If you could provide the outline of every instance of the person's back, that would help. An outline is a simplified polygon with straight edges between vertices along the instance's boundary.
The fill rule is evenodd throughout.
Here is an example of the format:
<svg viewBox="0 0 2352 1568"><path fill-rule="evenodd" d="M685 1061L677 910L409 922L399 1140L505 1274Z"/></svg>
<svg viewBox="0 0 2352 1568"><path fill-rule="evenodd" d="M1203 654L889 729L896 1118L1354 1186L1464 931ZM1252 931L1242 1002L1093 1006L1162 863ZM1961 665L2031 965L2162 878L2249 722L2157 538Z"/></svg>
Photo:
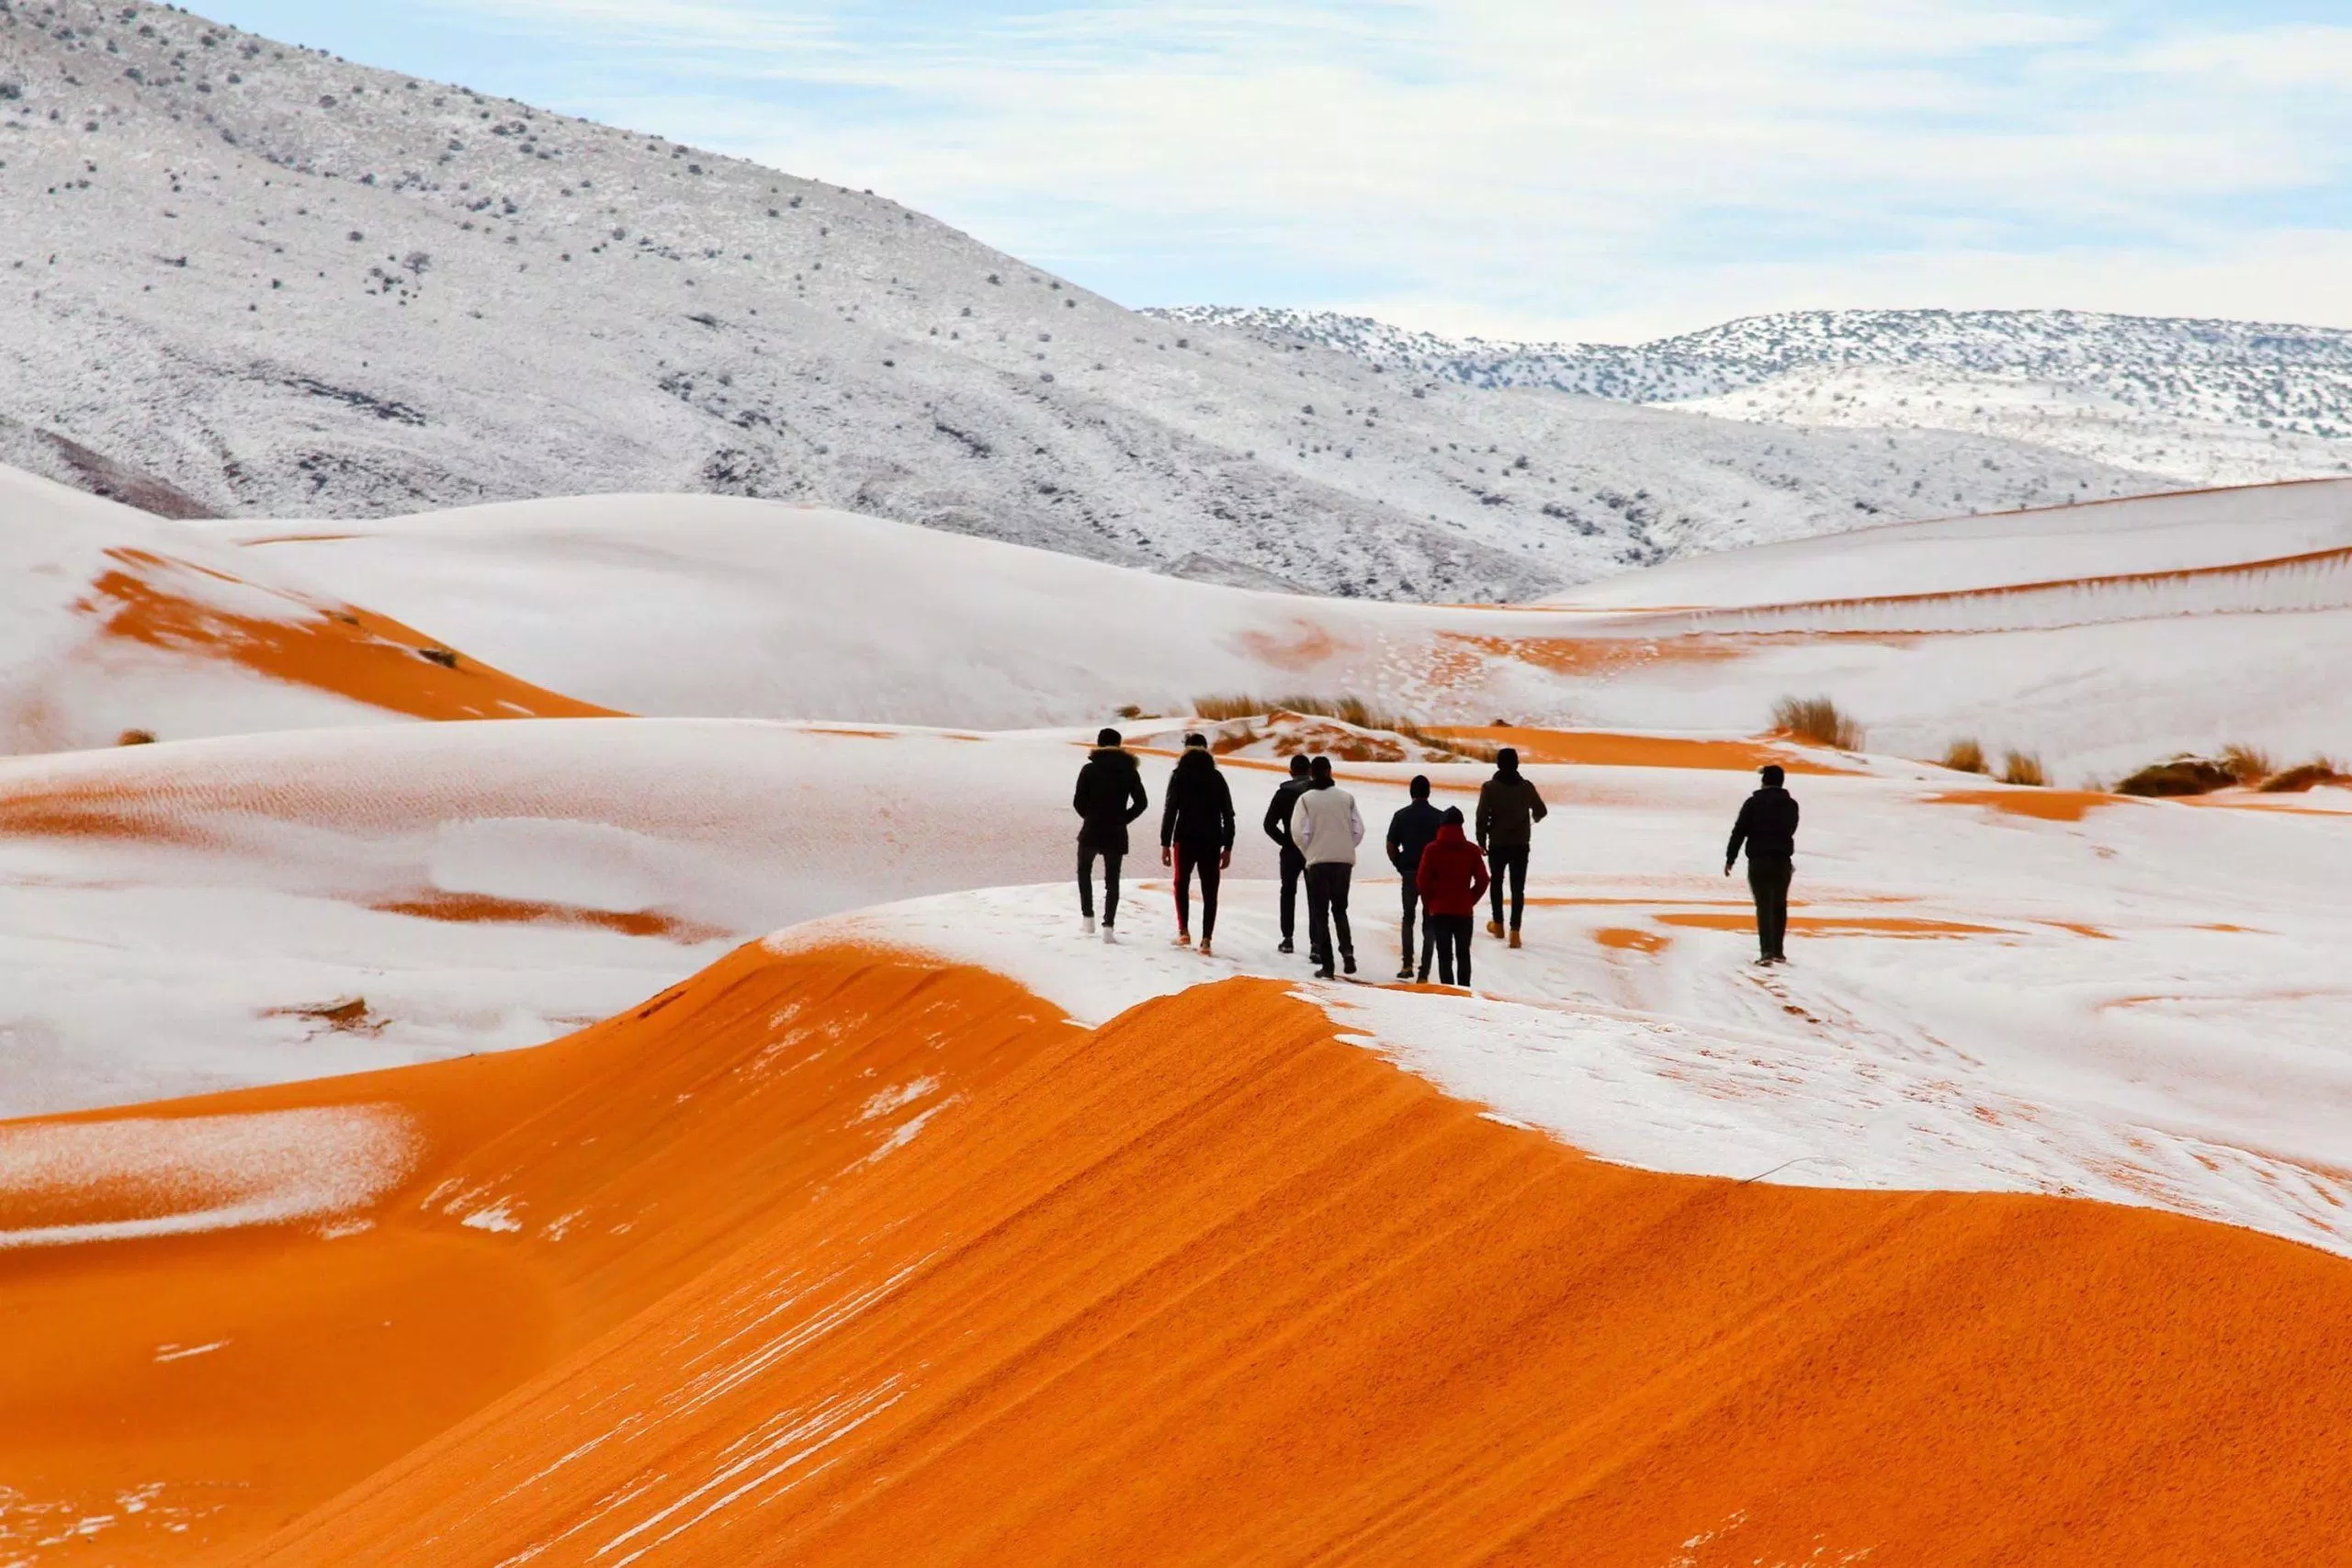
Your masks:
<svg viewBox="0 0 2352 1568"><path fill-rule="evenodd" d="M1357 845L1363 838L1363 824L1351 794L1335 785L1329 759L1319 755L1312 760L1307 789L1298 796L1290 823L1290 838L1305 862L1309 907L1310 948L1319 978L1334 976L1333 933L1347 974L1356 972L1348 912L1349 890Z"/></svg>
<svg viewBox="0 0 2352 1568"><path fill-rule="evenodd" d="M1190 887L1196 874L1201 883L1203 921L1199 951L1205 956L1212 953L1221 874L1229 864L1236 827L1229 784L1215 761L1204 735L1187 735L1184 748L1165 791L1160 836L1162 863L1174 871L1179 946L1190 944Z"/></svg>
<svg viewBox="0 0 2352 1568"><path fill-rule="evenodd" d="M1409 783L1410 802L1393 815L1384 842L1390 862L1399 874L1401 907L1399 980L1412 977L1415 943L1415 917L1419 899L1417 874L1420 857L1444 820L1444 813L1429 803L1431 785L1426 775L1416 775ZM1426 973L1429 963L1425 949L1421 968Z"/></svg>
<svg viewBox="0 0 2352 1568"><path fill-rule="evenodd" d="M1760 768L1761 787L1751 794L1738 812L1727 846L1724 871L1729 876L1744 847L1748 858L1748 878L1756 906L1760 964L1783 963L1789 889L1792 879L1794 841L1801 817L1799 804L1785 788L1785 773L1778 764Z"/></svg>
<svg viewBox="0 0 2352 1568"><path fill-rule="evenodd" d="M1480 897L1490 882L1482 854L1464 835L1461 812L1456 807L1446 812L1432 842L1421 852L1417 877L1442 984L1471 984L1472 924Z"/></svg>
<svg viewBox="0 0 2352 1568"><path fill-rule="evenodd" d="M1521 773L1516 749L1505 747L1498 752L1495 773L1481 786L1476 822L1477 846L1486 852L1492 872L1490 934L1504 937L1504 893L1508 878L1510 902L1508 933L1510 946L1520 947L1532 827L1549 813L1535 785Z"/></svg>
<svg viewBox="0 0 2352 1568"><path fill-rule="evenodd" d="M1106 728L1098 734L1097 746L1080 770L1073 793L1073 811L1081 818L1078 840L1078 874L1082 919L1089 933L1094 930L1092 873L1098 856L1104 864L1104 893L1102 931L1105 942L1114 941L1121 863L1129 847L1127 826L1142 815L1149 805L1135 757L1125 750L1123 738L1117 730Z"/></svg>

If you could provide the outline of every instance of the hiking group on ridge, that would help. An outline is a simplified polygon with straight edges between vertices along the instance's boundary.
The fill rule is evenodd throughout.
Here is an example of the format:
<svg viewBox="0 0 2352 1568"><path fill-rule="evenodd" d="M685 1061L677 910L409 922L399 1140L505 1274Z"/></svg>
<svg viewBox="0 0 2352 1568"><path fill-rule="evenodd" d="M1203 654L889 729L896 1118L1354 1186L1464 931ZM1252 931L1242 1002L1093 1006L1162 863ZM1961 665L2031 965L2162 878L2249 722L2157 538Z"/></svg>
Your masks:
<svg viewBox="0 0 2352 1568"><path fill-rule="evenodd" d="M1400 958L1396 978L1456 986L1471 985L1473 929L1481 895L1489 897L1488 934L1520 948L1533 828L1549 815L1547 804L1507 746L1479 790L1474 824L1458 807L1437 808L1426 774L1409 780L1409 803L1392 816L1382 847L1400 879ZM1261 823L1278 851L1280 953L1294 953L1298 892L1306 890L1309 956L1319 979L1357 972L1349 907L1355 861L1365 828L1353 794L1337 784L1329 757L1294 755ZM1163 798L1159 835L1161 864L1172 870L1178 946L1193 946L1192 888L1197 878L1202 903L1198 951L1212 954L1222 874L1231 866L1237 819L1230 786L1204 734L1187 734ZM1102 866L1102 939L1115 943L1122 864L1130 849L1128 829L1150 808L1139 765L1117 728L1104 728L1079 774L1072 803L1079 818L1077 880L1084 931L1095 933L1094 867ZM1726 851L1724 874L1729 875L1745 847L1758 918L1760 964L1782 964L1798 807L1777 764L1761 768L1761 786L1742 806Z"/></svg>

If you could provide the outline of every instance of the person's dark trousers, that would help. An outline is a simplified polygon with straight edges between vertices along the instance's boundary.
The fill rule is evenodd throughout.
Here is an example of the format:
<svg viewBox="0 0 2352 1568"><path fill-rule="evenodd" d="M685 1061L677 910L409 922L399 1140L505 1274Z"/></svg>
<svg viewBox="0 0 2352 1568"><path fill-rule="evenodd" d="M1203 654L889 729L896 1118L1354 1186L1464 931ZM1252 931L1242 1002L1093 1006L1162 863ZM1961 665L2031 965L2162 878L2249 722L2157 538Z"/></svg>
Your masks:
<svg viewBox="0 0 2352 1568"><path fill-rule="evenodd" d="M1434 945L1440 982L1447 986L1459 985L1466 988L1470 984L1474 916L1459 916L1429 915L1424 918ZM1428 978L1425 966L1421 978Z"/></svg>
<svg viewBox="0 0 2352 1568"><path fill-rule="evenodd" d="M1439 917L1426 914L1422 921L1420 952L1416 979L1419 983L1427 983L1430 976L1435 953Z"/></svg>
<svg viewBox="0 0 2352 1568"><path fill-rule="evenodd" d="M1189 918L1192 879L1197 870L1201 886L1202 923L1199 934L1204 943L1213 939L1216 917L1221 874L1221 846L1193 846L1180 842L1175 846L1176 879L1176 899L1180 931L1190 931Z"/></svg>
<svg viewBox="0 0 2352 1568"><path fill-rule="evenodd" d="M1298 890L1306 867L1303 855L1294 848L1285 846L1280 850L1280 869L1281 886L1279 902L1281 941L1289 945L1295 939L1295 914Z"/></svg>
<svg viewBox="0 0 2352 1568"><path fill-rule="evenodd" d="M1415 957L1416 914L1419 905L1419 897L1416 882L1408 873L1401 884L1401 897L1400 967L1411 967Z"/></svg>
<svg viewBox="0 0 2352 1568"><path fill-rule="evenodd" d="M1342 862L1307 865L1305 874L1308 907L1310 952L1318 969L1335 968L1331 941L1336 929L1339 955L1353 960L1348 906L1352 866Z"/></svg>
<svg viewBox="0 0 2352 1568"><path fill-rule="evenodd" d="M1788 896L1792 875L1792 863L1788 861L1758 860L1750 855L1747 874L1756 907L1760 957L1774 959L1784 959Z"/></svg>
<svg viewBox="0 0 2352 1568"><path fill-rule="evenodd" d="M1508 930L1519 931L1522 919L1530 851L1529 845L1506 846L1497 845L1487 852L1491 874L1490 894L1493 921L1498 924L1503 923L1506 874L1510 883L1510 905Z"/></svg>
<svg viewBox="0 0 2352 1568"><path fill-rule="evenodd" d="M1078 879L1081 916L1091 919L1094 913L1091 884L1094 863L1099 853L1103 864L1104 881L1102 920L1105 926L1114 925L1120 888L1120 877L1123 856L1117 852L1099 851L1090 846L1080 845L1078 853Z"/></svg>

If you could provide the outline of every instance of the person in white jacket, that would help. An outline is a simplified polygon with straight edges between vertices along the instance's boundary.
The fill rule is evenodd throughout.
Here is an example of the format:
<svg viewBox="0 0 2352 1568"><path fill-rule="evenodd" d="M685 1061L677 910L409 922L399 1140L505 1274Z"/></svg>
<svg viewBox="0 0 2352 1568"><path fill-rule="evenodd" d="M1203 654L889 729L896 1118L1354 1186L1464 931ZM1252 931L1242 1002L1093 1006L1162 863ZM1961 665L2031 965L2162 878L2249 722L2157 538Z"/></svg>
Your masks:
<svg viewBox="0 0 2352 1568"><path fill-rule="evenodd" d="M1318 755L1311 760L1308 784L1294 807L1290 824L1291 840L1304 858L1309 910L1309 945L1317 978L1334 978L1332 936L1336 927L1339 955L1348 975L1356 971L1348 911L1349 892L1357 846L1365 832L1353 795L1334 784L1330 759Z"/></svg>

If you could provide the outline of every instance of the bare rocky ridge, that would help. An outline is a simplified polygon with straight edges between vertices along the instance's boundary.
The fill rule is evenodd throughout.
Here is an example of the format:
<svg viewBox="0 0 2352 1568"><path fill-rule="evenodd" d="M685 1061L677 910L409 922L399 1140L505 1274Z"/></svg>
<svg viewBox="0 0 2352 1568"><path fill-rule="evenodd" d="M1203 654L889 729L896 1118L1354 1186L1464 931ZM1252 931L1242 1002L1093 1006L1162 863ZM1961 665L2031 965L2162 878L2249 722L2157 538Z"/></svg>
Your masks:
<svg viewBox="0 0 2352 1568"><path fill-rule="evenodd" d="M0 0L0 415L44 436L11 446L32 468L89 486L90 456L194 509L232 515L357 517L497 499L603 491L702 491L795 499L1213 580L1396 598L1512 599L1691 552L1901 518L2058 502L2158 488L2150 473L2012 440L1945 431L1786 428L1530 390L1489 390L1224 326L1179 324L1132 312L890 201L465 90L367 69L150 5Z"/></svg>

